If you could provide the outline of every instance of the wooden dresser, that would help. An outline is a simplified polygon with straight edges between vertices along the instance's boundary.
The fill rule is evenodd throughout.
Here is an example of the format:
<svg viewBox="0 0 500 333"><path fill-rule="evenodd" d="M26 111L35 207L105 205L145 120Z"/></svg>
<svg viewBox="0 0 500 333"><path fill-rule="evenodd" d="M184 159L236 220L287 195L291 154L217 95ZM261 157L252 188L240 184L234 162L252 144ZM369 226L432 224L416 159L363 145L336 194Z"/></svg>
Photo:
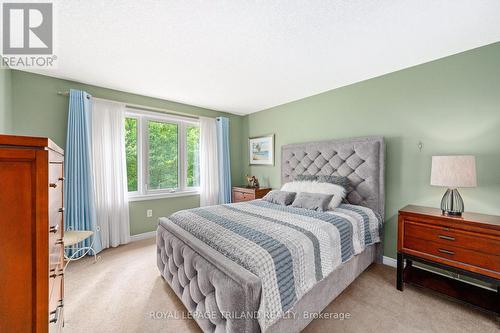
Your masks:
<svg viewBox="0 0 500 333"><path fill-rule="evenodd" d="M440 209L409 205L399 211L398 226L398 236L397 289L403 290L404 281L432 289L480 307L500 313L500 216L495 216L473 213L465 213L460 217L454 217L443 215ZM485 289L480 287L441 275L437 275L413 266L413 260L449 272L455 276L461 275L485 282L493 286L496 290Z"/></svg>
<svg viewBox="0 0 500 333"><path fill-rule="evenodd" d="M240 186L236 187L232 187L232 203L248 201L262 198L263 197L269 192L273 189L269 188L254 188L243 186Z"/></svg>
<svg viewBox="0 0 500 333"><path fill-rule="evenodd" d="M63 258L63 150L46 138L0 135L0 296L0 332L60 332L63 322L63 297L64 293Z"/></svg>

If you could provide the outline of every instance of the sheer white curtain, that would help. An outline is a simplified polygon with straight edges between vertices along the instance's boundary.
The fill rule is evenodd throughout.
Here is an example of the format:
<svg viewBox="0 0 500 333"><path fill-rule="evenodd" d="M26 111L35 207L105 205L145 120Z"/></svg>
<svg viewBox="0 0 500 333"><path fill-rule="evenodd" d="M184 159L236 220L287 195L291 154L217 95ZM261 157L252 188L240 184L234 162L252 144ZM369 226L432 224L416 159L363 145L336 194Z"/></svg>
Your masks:
<svg viewBox="0 0 500 333"><path fill-rule="evenodd" d="M201 192L200 197L200 205L203 206L217 205L219 202L219 168L217 148L217 124L216 119L210 118L200 117L200 188Z"/></svg>
<svg viewBox="0 0 500 333"><path fill-rule="evenodd" d="M124 131L125 111L125 105L119 103L93 98L91 138L92 146L92 167L94 179L96 219L99 229L103 248L114 247L130 242L129 210L127 191L125 152L125 135Z"/></svg>

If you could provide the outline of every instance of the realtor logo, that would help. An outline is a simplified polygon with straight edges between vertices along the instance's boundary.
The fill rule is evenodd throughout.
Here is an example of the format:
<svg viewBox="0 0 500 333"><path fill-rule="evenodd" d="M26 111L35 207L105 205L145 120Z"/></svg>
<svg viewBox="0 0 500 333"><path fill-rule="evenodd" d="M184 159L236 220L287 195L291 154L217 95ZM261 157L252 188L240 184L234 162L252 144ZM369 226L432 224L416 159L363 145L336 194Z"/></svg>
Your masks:
<svg viewBox="0 0 500 333"><path fill-rule="evenodd" d="M0 67L20 68L37 67L41 68L54 67L57 58L53 53L53 3L4 3L2 7L2 55Z"/></svg>
<svg viewBox="0 0 500 333"><path fill-rule="evenodd" d="M16 54L52 54L53 48L53 12L52 3L3 3L3 55Z"/></svg>

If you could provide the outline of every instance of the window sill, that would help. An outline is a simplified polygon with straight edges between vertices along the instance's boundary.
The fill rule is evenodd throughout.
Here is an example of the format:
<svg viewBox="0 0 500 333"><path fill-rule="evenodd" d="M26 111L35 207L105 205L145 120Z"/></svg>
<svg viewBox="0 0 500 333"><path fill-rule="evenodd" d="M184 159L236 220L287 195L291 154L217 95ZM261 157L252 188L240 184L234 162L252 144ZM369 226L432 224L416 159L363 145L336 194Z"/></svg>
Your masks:
<svg viewBox="0 0 500 333"><path fill-rule="evenodd" d="M200 193L199 191L195 190L193 191L182 191L171 193L163 193L153 194L137 195L129 196L128 199L129 202L142 201L153 200L170 198L179 197L190 196L199 195Z"/></svg>

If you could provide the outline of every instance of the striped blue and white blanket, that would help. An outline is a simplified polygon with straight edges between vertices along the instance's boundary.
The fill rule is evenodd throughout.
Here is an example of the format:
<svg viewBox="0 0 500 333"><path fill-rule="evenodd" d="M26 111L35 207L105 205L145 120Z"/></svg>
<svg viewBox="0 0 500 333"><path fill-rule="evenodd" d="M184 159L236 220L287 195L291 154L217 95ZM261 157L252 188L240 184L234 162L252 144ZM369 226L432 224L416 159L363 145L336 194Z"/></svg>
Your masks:
<svg viewBox="0 0 500 333"><path fill-rule="evenodd" d="M213 206L180 211L172 215L169 220L225 256L253 273L260 278L262 285L262 293L259 311L259 322L263 331L277 320L299 300L306 292L340 265L364 250L365 247L380 241L378 232L380 220L373 211L365 207L343 204L333 211L321 212L273 204L260 200L241 203Z"/></svg>

